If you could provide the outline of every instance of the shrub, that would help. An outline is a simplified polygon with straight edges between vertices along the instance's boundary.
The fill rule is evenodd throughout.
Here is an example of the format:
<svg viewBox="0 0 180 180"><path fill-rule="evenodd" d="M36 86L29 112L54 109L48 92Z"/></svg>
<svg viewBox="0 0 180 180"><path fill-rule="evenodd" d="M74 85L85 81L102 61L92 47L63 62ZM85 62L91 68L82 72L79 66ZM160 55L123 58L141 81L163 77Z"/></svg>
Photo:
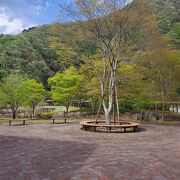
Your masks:
<svg viewBox="0 0 180 180"><path fill-rule="evenodd" d="M164 120L170 120L171 121L175 120L176 121L180 121L180 114L176 113L172 113L168 112L170 113L166 113L164 118L166 119Z"/></svg>
<svg viewBox="0 0 180 180"><path fill-rule="evenodd" d="M56 114L53 112L41 112L36 114L37 118L42 119L49 119L54 118L52 117Z"/></svg>
<svg viewBox="0 0 180 180"><path fill-rule="evenodd" d="M121 101L119 105L119 109L120 113L123 113L121 114L129 112L133 109L132 108L131 102L124 100L125 101Z"/></svg>

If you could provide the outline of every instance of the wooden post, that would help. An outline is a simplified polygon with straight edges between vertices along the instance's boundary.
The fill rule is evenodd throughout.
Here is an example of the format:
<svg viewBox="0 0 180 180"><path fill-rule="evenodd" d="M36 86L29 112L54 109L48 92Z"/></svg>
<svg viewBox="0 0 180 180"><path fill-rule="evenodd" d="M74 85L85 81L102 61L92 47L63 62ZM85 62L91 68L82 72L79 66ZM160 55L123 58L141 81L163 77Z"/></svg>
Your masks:
<svg viewBox="0 0 180 180"><path fill-rule="evenodd" d="M178 104L176 104L176 111L178 114Z"/></svg>
<svg viewBox="0 0 180 180"><path fill-rule="evenodd" d="M55 123L55 119L53 119L53 125Z"/></svg>
<svg viewBox="0 0 180 180"><path fill-rule="evenodd" d="M23 125L25 125L25 120L23 120Z"/></svg>
<svg viewBox="0 0 180 180"><path fill-rule="evenodd" d="M11 120L9 120L9 126L11 126Z"/></svg>
<svg viewBox="0 0 180 180"><path fill-rule="evenodd" d="M64 122L65 124L66 122L66 117Z"/></svg>

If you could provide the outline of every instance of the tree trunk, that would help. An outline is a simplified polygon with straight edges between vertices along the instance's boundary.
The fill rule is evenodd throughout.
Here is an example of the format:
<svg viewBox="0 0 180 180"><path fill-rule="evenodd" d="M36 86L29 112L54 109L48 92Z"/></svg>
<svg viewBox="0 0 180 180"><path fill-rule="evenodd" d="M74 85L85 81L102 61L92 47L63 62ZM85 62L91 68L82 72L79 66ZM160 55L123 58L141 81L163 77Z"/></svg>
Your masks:
<svg viewBox="0 0 180 180"><path fill-rule="evenodd" d="M82 107L83 99L80 99L79 103L79 107L81 110Z"/></svg>
<svg viewBox="0 0 180 180"><path fill-rule="evenodd" d="M91 108L92 112L91 111L93 117L95 105L93 98L92 99L92 105L91 103L92 110Z"/></svg>
<svg viewBox="0 0 180 180"><path fill-rule="evenodd" d="M111 124L111 113L113 109L113 104L114 90L115 86L114 88L115 82L115 74L114 70L111 70L111 74L109 80L109 84L108 99L108 105L106 106L105 98L104 97L105 91L104 87L104 83L101 83L101 96L103 97L102 100L103 110L104 108L105 120L106 124L109 125Z"/></svg>
<svg viewBox="0 0 180 180"><path fill-rule="evenodd" d="M105 104L105 100L103 99L102 101L105 115L105 121L107 125L110 125L111 124L111 120L110 115L111 109L108 109Z"/></svg>
<svg viewBox="0 0 180 180"><path fill-rule="evenodd" d="M12 113L13 119L16 119L16 110L12 110Z"/></svg>
<svg viewBox="0 0 180 180"><path fill-rule="evenodd" d="M162 107L161 120L164 121L165 107L165 103L166 105L165 100L165 92L162 91Z"/></svg>
<svg viewBox="0 0 180 180"><path fill-rule="evenodd" d="M68 116L69 106L69 104L67 104L66 107L66 116Z"/></svg>
<svg viewBox="0 0 180 180"><path fill-rule="evenodd" d="M115 85L114 87L113 90L114 88L113 93L113 116L114 126L116 123L116 118L115 115L116 117L115 109L116 105L116 101L115 97L116 99L115 94L116 94L115 91Z"/></svg>
<svg viewBox="0 0 180 180"><path fill-rule="evenodd" d="M10 105L11 112L12 114L12 118L15 119L16 119L17 110L18 108L13 104L14 105Z"/></svg>
<svg viewBox="0 0 180 180"><path fill-rule="evenodd" d="M119 109L119 105L117 91L117 86L115 84L115 95L116 101L117 115L118 121L120 124L120 119L119 114L120 116Z"/></svg>
<svg viewBox="0 0 180 180"><path fill-rule="evenodd" d="M161 117L162 121L164 121L164 117L165 109L165 105L166 104L162 103L162 112Z"/></svg>
<svg viewBox="0 0 180 180"><path fill-rule="evenodd" d="M96 117L96 125L97 123L100 111L102 104L103 99L102 97L99 105L98 110Z"/></svg>
<svg viewBox="0 0 180 180"><path fill-rule="evenodd" d="M165 101L163 97L162 106L161 119L163 122L164 120L165 108Z"/></svg>
<svg viewBox="0 0 180 180"><path fill-rule="evenodd" d="M105 120L107 125L110 125L111 123L110 113L107 109L105 112Z"/></svg>
<svg viewBox="0 0 180 180"><path fill-rule="evenodd" d="M17 114L13 113L13 119L16 119L16 115Z"/></svg>
<svg viewBox="0 0 180 180"><path fill-rule="evenodd" d="M33 104L32 111L32 118L36 117L35 116L35 106Z"/></svg>

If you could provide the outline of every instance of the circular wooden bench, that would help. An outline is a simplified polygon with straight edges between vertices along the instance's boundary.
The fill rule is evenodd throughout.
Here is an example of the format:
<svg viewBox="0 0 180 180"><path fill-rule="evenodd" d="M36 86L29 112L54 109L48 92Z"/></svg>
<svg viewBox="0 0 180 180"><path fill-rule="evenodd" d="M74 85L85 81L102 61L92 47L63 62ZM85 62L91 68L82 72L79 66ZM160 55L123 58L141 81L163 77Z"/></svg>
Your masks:
<svg viewBox="0 0 180 180"><path fill-rule="evenodd" d="M107 130L109 132L113 132L110 130L117 129L115 130L119 129L123 129L125 133L126 131L127 133L127 129L133 129L134 132L137 131L138 128L140 124L135 122L130 122L122 121L117 123L119 124L113 124L109 125L105 124L105 121L84 121L80 122L80 125L82 125L82 129L87 130L91 130L93 129L95 133L98 127L99 130L101 128L102 130L102 128Z"/></svg>

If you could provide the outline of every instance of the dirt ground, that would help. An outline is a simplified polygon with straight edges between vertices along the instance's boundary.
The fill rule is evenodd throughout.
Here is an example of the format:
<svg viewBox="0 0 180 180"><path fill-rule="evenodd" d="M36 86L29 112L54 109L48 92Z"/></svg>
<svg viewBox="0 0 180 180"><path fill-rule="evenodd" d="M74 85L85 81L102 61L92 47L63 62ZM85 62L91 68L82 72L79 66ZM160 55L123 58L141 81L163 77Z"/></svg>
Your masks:
<svg viewBox="0 0 180 180"><path fill-rule="evenodd" d="M36 124L21 126L10 126L0 125L0 180L79 180L180 180L180 127L173 126L153 125L142 125L139 132L131 133L100 133L88 132L81 130L79 124L70 123L68 124Z"/></svg>

